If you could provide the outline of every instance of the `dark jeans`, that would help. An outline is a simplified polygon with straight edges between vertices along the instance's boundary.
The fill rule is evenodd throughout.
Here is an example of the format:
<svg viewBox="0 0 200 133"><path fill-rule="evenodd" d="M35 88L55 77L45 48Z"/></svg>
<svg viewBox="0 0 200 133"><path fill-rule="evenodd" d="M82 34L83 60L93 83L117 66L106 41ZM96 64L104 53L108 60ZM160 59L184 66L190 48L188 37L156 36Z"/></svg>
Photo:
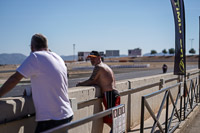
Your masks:
<svg viewBox="0 0 200 133"><path fill-rule="evenodd" d="M58 126L64 124L71 122L71 121L73 118L73 116L70 117L65 119L59 120L55 120L41 121L37 122L37 126L35 132L35 133L39 133L50 129Z"/></svg>

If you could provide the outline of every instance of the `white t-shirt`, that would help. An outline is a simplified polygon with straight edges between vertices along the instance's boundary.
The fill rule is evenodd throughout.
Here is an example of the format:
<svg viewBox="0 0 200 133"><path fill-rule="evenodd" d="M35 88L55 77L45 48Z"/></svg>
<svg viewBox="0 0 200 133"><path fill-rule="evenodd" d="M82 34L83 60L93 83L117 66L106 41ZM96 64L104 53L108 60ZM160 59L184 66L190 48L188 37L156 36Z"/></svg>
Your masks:
<svg viewBox="0 0 200 133"><path fill-rule="evenodd" d="M36 112L36 121L53 120L59 120L71 117L73 114L72 108L71 108L68 95L68 85L67 70L63 60L62 61L61 57L56 54L52 52L46 51L38 51L30 54L27 58L17 70L20 73L26 78L31 78L32 95Z"/></svg>

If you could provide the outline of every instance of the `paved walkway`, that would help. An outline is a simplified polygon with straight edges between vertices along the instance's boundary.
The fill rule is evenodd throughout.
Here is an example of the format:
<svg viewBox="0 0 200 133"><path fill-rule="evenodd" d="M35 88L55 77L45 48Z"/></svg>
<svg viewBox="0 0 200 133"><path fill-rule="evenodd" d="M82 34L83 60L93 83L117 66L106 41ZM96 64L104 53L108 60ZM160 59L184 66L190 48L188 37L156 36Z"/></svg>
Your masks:
<svg viewBox="0 0 200 133"><path fill-rule="evenodd" d="M195 117L189 122L188 123L184 131L181 132L184 133L199 133L200 131L200 110L197 110L196 115L192 117Z"/></svg>

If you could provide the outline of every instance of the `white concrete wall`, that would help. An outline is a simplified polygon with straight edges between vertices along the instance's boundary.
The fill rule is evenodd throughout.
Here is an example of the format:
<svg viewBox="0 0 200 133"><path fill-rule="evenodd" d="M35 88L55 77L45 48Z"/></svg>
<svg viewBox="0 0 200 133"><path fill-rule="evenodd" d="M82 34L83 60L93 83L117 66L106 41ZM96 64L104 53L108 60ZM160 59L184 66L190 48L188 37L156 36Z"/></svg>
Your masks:
<svg viewBox="0 0 200 133"><path fill-rule="evenodd" d="M1 109L0 118L0 132L3 133L19 132L22 133L33 133L36 125L34 121L34 117L22 118L23 116L27 116L27 114L34 114L34 108L31 97L12 97L0 99L0 111ZM78 120L85 117L90 116L96 113L100 112L104 109L101 98L88 102L84 102L101 96L101 90L97 87L75 87L69 89L69 97L75 99L75 104L77 101L77 110L74 105L74 117L73 121ZM159 84L158 86L152 87L129 95L121 96L121 103L125 105L126 109L127 129L130 127L134 127L140 123L141 107L141 98L142 96L156 91L163 88ZM116 85L118 91L122 92L129 89L133 89L142 86L154 83L159 83L161 78L165 80L172 78L178 78L170 72L166 74L162 74L153 76L118 81ZM70 130L69 129L69 133L83 133L81 132L88 133L106 133L110 130L108 126L104 124L102 119L99 119ZM158 111L163 94L150 99L150 106L152 106L154 112ZM177 80L163 84L163 87L169 86L177 83ZM176 95L178 88L175 88L173 94ZM150 114L146 113L145 115L147 119ZM197 71L196 69L191 71ZM7 121L13 121L11 122L5 122Z"/></svg>

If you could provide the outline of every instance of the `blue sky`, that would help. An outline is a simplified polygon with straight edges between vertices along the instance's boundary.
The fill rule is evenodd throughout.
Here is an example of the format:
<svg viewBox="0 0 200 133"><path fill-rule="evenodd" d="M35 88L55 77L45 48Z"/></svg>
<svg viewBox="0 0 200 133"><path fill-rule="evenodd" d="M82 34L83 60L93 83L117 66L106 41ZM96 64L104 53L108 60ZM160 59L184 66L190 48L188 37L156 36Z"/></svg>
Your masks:
<svg viewBox="0 0 200 133"><path fill-rule="evenodd" d="M174 19L170 0L31 0L0 0L0 53L21 53L28 56L30 52L30 40L33 34L38 33L42 33L48 38L49 48L60 55L73 55L73 44L75 44L75 52L96 50L100 51L111 50L120 50L120 54L128 54L128 49L141 48L142 50L142 54L148 53L152 50L160 52L164 49L175 48L175 38ZM185 0L186 24L186 49L187 53L192 46L198 54L199 44L199 27L200 5L200 0ZM191 39L195 39L192 42Z"/></svg>

